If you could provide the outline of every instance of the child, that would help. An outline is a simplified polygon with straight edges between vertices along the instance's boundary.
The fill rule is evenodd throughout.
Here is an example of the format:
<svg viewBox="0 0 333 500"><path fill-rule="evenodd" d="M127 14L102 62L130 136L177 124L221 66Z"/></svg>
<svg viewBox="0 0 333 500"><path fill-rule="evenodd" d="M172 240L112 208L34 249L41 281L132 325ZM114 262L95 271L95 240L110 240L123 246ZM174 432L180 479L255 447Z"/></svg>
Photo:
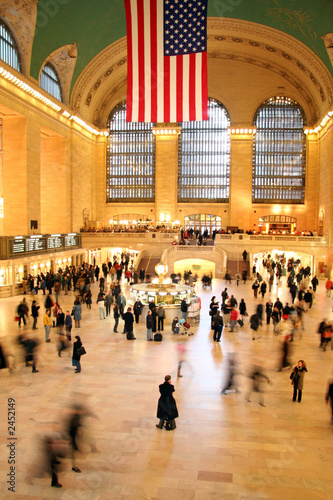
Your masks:
<svg viewBox="0 0 333 500"><path fill-rule="evenodd" d="M173 319L172 326L172 332L175 334L179 334L179 326L178 317L176 317Z"/></svg>

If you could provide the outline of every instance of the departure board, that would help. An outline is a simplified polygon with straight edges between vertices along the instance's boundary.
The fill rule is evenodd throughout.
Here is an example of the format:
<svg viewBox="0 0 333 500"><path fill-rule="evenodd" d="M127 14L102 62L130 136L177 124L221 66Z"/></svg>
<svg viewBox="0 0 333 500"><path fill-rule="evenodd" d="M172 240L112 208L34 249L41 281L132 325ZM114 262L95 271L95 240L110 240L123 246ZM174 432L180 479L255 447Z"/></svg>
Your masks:
<svg viewBox="0 0 333 500"><path fill-rule="evenodd" d="M36 252L47 249L47 242L46 238L42 237L35 237L33 238L27 238L26 241L26 252Z"/></svg>
<svg viewBox="0 0 333 500"><path fill-rule="evenodd" d="M64 245L63 241L63 237L54 235L55 236L48 237L47 240L47 248L50 250L58 249L63 247Z"/></svg>

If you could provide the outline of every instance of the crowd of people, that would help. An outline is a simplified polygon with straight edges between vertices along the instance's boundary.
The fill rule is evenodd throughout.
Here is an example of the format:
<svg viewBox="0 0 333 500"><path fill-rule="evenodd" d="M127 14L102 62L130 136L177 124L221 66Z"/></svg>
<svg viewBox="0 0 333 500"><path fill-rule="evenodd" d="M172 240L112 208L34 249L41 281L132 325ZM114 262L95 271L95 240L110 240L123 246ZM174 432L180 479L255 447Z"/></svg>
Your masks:
<svg viewBox="0 0 333 500"><path fill-rule="evenodd" d="M148 309L145 322L148 341L152 341L156 332L164 332L166 317L163 305L156 305L153 300L145 307L138 297L132 308L128 306L122 286L132 279L132 261L122 254L121 259L95 266L84 264L76 268L72 266L34 278L29 276L29 288L31 292L31 306L28 305L28 297L24 295L17 308L16 317L20 331L18 342L24 352L25 365L32 367L32 373L38 373L38 351L41 340L26 332L24 326L31 322L33 331L38 328L38 318L44 305L43 323L46 343L55 342L58 355L70 350L74 373L81 373L81 359L85 352L82 338L76 334L72 340L72 329L80 329L84 309L98 311L97 320L115 319L112 325L114 333L126 333L127 340L136 340L134 326L139 323L144 307ZM301 403L305 377L308 371L305 359L300 359L294 367L291 352L291 342L302 339L306 315L316 303L316 293L319 282L316 276L312 275L309 267L303 267L299 261L275 261L269 254L261 263L261 273L257 272L258 266L253 269L253 299L247 304L243 298L236 296L243 280L246 284L247 274L235 279L239 288L233 288L233 294L228 289L231 279L227 272L224 286L220 296L213 296L209 306L210 325L213 332L212 342L220 342L227 331L233 337L248 323L253 341L260 340L264 326L273 325L272 331L281 341L280 359L277 371L291 370L292 401ZM160 395L157 414L159 420L157 427L173 431L176 427L175 420L179 415L173 394L175 390L170 375L166 375L164 383L159 386ZM258 403L264 407L264 384L272 384L261 363L253 362L248 374L249 388L244 397L250 403L253 393L258 395ZM221 395L240 392L239 376L241 372L236 354L229 354L225 361L227 377L221 389ZM320 338L319 346L324 352L332 343L332 322L325 318L318 327ZM284 267L287 273L285 283L290 295L290 301L283 303L278 296L273 300L271 293L266 300L266 294L271 292L273 284L281 285L281 274ZM187 348L184 343L178 343L179 355L177 378L182 378L181 370ZM71 293L73 300L72 308L61 308L61 297ZM15 360L9 361L9 354L0 350L6 366L15 367ZM182 320L186 320L188 305L184 299L180 309ZM175 334L179 333L180 320L176 317L170 328ZM52 466L52 486L60 487L56 473L56 468ZM326 295L331 296L333 283L329 278L325 283ZM327 390L326 401L333 403L333 383ZM137 279L146 280L146 273L141 269ZM181 278L188 280L192 273L186 270ZM40 292L45 296L43 304L37 302ZM94 298L92 287L93 282L97 284L97 293ZM122 332L118 329L122 318ZM245 252L243 260L248 260ZM213 279L209 275L209 284ZM130 278L126 272L131 271Z"/></svg>

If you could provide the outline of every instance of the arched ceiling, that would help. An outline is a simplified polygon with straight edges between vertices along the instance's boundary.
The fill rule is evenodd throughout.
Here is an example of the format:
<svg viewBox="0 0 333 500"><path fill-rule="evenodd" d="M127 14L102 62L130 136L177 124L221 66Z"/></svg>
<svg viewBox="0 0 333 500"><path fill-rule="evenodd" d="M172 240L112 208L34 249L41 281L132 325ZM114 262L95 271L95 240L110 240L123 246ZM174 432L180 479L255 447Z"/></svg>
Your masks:
<svg viewBox="0 0 333 500"><path fill-rule="evenodd" d="M126 35L124 0L38 0L36 27L32 52L30 71L31 76L37 79L43 61L53 52L63 46L76 43L77 49L77 60L71 85L72 89L83 71L96 56L112 44ZM271 27L286 33L306 45L326 66L333 76L333 69L322 37L333 32L333 0L208 0L208 17L245 20Z"/></svg>
<svg viewBox="0 0 333 500"><path fill-rule="evenodd" d="M308 125L314 125L322 115L332 108L333 96L333 80L326 66L305 45L281 31L250 22L223 18L208 18L208 96L219 99L228 109L232 122L236 120L247 125L251 122L257 108L266 98L282 94L295 99L303 108L307 117ZM106 48L91 61L77 79L72 92L71 104L76 113L102 128L106 127L108 117L112 109L122 100L126 100L127 70L126 36ZM245 93L250 99L237 98Z"/></svg>

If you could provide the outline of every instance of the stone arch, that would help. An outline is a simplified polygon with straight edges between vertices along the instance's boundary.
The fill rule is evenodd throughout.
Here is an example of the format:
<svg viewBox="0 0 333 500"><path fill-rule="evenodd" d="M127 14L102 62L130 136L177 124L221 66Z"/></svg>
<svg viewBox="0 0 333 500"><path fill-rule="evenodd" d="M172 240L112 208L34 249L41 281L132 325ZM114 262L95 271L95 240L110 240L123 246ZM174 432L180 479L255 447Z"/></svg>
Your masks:
<svg viewBox="0 0 333 500"><path fill-rule="evenodd" d="M71 82L76 62L77 54L77 48L75 43L74 43L59 48L51 53L43 62L40 69L38 77L38 81L40 81L41 72L45 64L51 63L57 73L59 79L62 92L63 100L64 104L68 104L69 100Z"/></svg>
<svg viewBox="0 0 333 500"><path fill-rule="evenodd" d="M238 122L250 123L255 111L265 99L279 92L283 95L287 94L302 106L307 116L309 126L317 122L319 118L327 112L333 101L333 89L332 78L326 66L310 49L290 35L269 27L246 21L223 18L208 18L208 94L221 101L228 110L232 123ZM126 36L106 48L94 58L77 79L71 97L71 103L76 113L100 127L104 128L111 110L119 102L126 99L127 64ZM251 96L245 107L243 100L235 100L235 90L243 91L244 81Z"/></svg>
<svg viewBox="0 0 333 500"><path fill-rule="evenodd" d="M0 16L9 28L17 44L21 59L22 67L22 74L26 76L30 75L30 65L37 13L37 6L38 0L24 0L19 2L3 1L0 7Z"/></svg>

